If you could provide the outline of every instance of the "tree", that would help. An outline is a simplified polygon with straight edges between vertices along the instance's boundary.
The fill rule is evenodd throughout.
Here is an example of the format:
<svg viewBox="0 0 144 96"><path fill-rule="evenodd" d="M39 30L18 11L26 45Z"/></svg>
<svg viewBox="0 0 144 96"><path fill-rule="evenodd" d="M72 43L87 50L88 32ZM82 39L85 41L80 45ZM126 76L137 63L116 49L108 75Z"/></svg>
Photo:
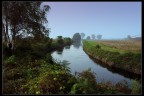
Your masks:
<svg viewBox="0 0 144 96"><path fill-rule="evenodd" d="M82 33L80 34L82 39L86 36L84 35L86 34Z"/></svg>
<svg viewBox="0 0 144 96"><path fill-rule="evenodd" d="M64 41L66 45L70 45L71 43L71 38L67 37L66 38L65 36Z"/></svg>
<svg viewBox="0 0 144 96"><path fill-rule="evenodd" d="M91 36L93 40L95 39L95 35L93 33L92 36Z"/></svg>
<svg viewBox="0 0 144 96"><path fill-rule="evenodd" d="M57 36L58 39L62 39L62 36Z"/></svg>
<svg viewBox="0 0 144 96"><path fill-rule="evenodd" d="M129 35L126 37L130 40L132 37Z"/></svg>
<svg viewBox="0 0 144 96"><path fill-rule="evenodd" d="M97 35L97 38L100 40L102 37L102 35Z"/></svg>
<svg viewBox="0 0 144 96"><path fill-rule="evenodd" d="M56 36L59 38L57 40L58 44L63 45L64 43L62 36Z"/></svg>
<svg viewBox="0 0 144 96"><path fill-rule="evenodd" d="M12 30L11 31L12 36L11 37L14 44L16 43L15 38L17 35L24 34L31 34L39 40L38 38L43 38L45 34L48 34L49 32L49 30L45 28L45 26L43 24L48 22L45 15L49 10L51 8L47 5L42 8L44 9L40 9L40 4L43 3L38 1L36 2L13 2L7 1L9 2L3 2L2 8L3 8L2 18L2 22L4 25L4 29L6 29L5 34L6 34L5 37L9 43L11 41L8 41L8 37L10 36L8 33L8 29Z"/></svg>
<svg viewBox="0 0 144 96"><path fill-rule="evenodd" d="M79 33L75 33L73 36L73 40L72 38L73 42L75 42L79 43L81 41L81 37Z"/></svg>
<svg viewBox="0 0 144 96"><path fill-rule="evenodd" d="M87 36L87 40L90 40L91 39L90 36Z"/></svg>

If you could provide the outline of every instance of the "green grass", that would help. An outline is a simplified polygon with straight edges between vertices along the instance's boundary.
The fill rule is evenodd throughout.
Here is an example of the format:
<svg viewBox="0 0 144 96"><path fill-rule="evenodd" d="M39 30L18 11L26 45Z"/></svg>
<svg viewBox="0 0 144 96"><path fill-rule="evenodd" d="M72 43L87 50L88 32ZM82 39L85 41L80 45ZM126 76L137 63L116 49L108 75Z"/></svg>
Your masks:
<svg viewBox="0 0 144 96"><path fill-rule="evenodd" d="M133 72L137 74L140 74L141 68L141 52L136 51L126 50L124 48L122 49L112 47L107 44L103 43L99 41L83 41L83 46L84 50L90 54L90 55L94 57L98 57L100 60L105 59L105 63L109 62L113 62L113 65L111 66L117 67L122 69L127 70L131 72Z"/></svg>
<svg viewBox="0 0 144 96"><path fill-rule="evenodd" d="M132 40L134 41L130 40L100 40L102 41L97 41L97 43L99 43L109 46L111 48L118 49L121 53L121 51L126 52L132 52L136 53L141 52L141 41L136 41Z"/></svg>
<svg viewBox="0 0 144 96"><path fill-rule="evenodd" d="M100 48L106 51L115 52L123 53L130 52L138 53L140 51L138 51L141 47L139 44L138 48L136 45L135 48L136 51L132 50L135 49L133 47L135 43L135 41L133 45L132 44L128 44L128 42L129 41L125 41L121 42L123 41L120 42L116 41L118 42L115 41L114 43L108 43L111 41L107 42L109 41L105 42L107 41L91 41L86 43L91 46L92 50L96 45L100 45L102 47ZM123 42L127 42L127 43L122 45L123 48L120 48L120 44L118 43L125 43ZM127 48L127 45L129 45L129 48ZM112 45L113 44L113 47ZM117 45L114 45L115 44ZM118 47L115 47L116 46Z"/></svg>

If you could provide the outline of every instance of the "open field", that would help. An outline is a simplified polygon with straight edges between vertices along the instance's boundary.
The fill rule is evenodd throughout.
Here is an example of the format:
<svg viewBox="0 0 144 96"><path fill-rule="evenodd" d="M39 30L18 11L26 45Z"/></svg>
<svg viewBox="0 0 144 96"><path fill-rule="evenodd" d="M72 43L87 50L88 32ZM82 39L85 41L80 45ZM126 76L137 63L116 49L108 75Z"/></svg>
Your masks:
<svg viewBox="0 0 144 96"><path fill-rule="evenodd" d="M108 45L109 47L116 48L120 50L126 51L137 52L141 52L141 47L142 49L141 42L142 41L130 40L104 40L100 41L96 41L105 45Z"/></svg>

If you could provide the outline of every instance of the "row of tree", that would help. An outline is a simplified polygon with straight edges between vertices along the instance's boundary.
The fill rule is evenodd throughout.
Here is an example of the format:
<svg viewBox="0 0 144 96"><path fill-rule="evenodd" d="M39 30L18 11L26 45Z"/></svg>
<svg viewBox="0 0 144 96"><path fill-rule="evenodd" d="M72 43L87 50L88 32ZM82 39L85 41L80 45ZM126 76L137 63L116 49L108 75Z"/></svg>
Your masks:
<svg viewBox="0 0 144 96"><path fill-rule="evenodd" d="M80 33L79 35L79 33L75 33L73 36L72 40L74 41L72 42L79 43L80 43L81 39L84 39L85 35L84 33ZM93 35L90 37L91 36L87 36L86 40L87 38L87 40L91 40L91 37L92 37L93 41L94 40L96 39L96 35L92 34ZM97 35L97 38L100 40L102 37L102 35Z"/></svg>
<svg viewBox="0 0 144 96"><path fill-rule="evenodd" d="M86 39L90 40L91 39L95 40L97 36L97 39L99 39L99 41L102 37L102 35L98 35L96 36L95 34L90 35L92 36L87 36ZM80 33L82 39L84 39L85 35L84 33Z"/></svg>

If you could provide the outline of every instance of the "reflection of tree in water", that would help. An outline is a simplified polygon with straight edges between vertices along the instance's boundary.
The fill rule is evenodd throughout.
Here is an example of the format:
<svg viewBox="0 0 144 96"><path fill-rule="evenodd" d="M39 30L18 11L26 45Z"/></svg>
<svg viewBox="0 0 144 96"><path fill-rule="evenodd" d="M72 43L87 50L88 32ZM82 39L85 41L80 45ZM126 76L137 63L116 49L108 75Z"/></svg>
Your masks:
<svg viewBox="0 0 144 96"><path fill-rule="evenodd" d="M81 42L76 42L78 43L73 43L73 46L78 49L81 45Z"/></svg>
<svg viewBox="0 0 144 96"><path fill-rule="evenodd" d="M58 63L56 64L60 64L64 67L62 68L68 72L70 72L71 67L70 69L69 65L72 64L68 61L67 60L59 61L61 60L56 60L54 61Z"/></svg>
<svg viewBox="0 0 144 96"><path fill-rule="evenodd" d="M65 60L64 59L61 63L65 70L67 70L67 72L70 72L70 67L67 66L70 64L69 61Z"/></svg>
<svg viewBox="0 0 144 96"><path fill-rule="evenodd" d="M70 46L65 46L65 49L70 49Z"/></svg>
<svg viewBox="0 0 144 96"><path fill-rule="evenodd" d="M61 48L57 49L56 53L57 51L57 54L61 55L63 53L63 49L65 48Z"/></svg>

